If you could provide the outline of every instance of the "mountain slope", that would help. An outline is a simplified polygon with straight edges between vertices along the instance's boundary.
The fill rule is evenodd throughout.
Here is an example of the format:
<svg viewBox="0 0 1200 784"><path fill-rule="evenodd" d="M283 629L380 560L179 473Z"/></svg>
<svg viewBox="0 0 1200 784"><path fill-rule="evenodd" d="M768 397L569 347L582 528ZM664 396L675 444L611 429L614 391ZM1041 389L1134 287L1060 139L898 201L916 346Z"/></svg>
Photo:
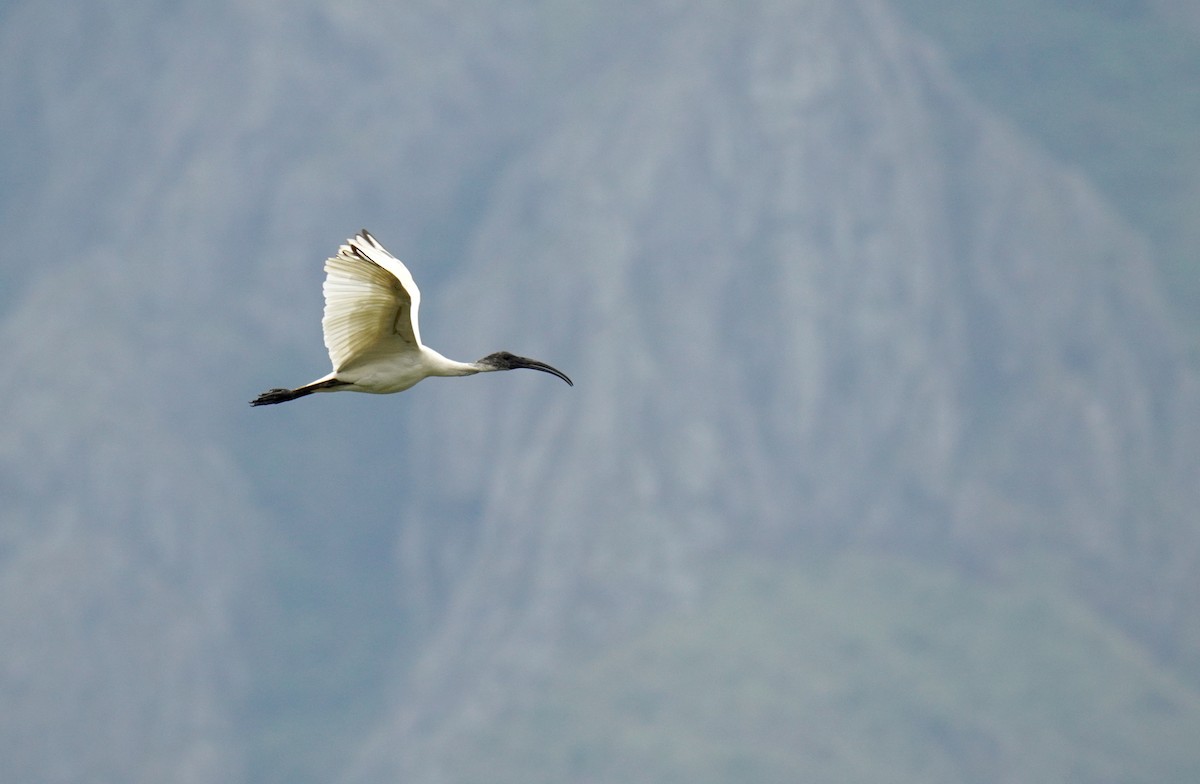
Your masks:
<svg viewBox="0 0 1200 784"><path fill-rule="evenodd" d="M234 713L245 691L246 663L237 638L257 579L262 521L246 483L228 454L172 421L171 405L158 397L161 390L136 381L145 374L170 373L170 363L139 351L127 318L130 300L101 263L101 270L77 269L47 273L0 322L0 343L7 347L7 366L21 369L0 379L0 402L8 416L0 443L0 542L0 690L6 707L0 726L6 776L23 781L207 782L240 779L243 760L234 737Z"/></svg>
<svg viewBox="0 0 1200 784"><path fill-rule="evenodd" d="M728 549L881 548L998 573L1019 572L1031 558L1061 557L1074 588L1124 628L1154 641L1163 657L1181 656L1195 637L1194 589L1184 577L1195 566L1196 537L1179 511L1191 504L1194 430L1184 423L1196 395L1143 244L1077 175L1038 152L962 93L936 59L879 4L810 1L733 8L715 3L672 16L655 49L601 72L526 156L509 167L473 246L473 265L431 311L470 301L475 309L457 328L469 346L512 345L497 336L543 331L520 349L561 365L578 380L570 395L525 381L496 386L484 403L459 388L420 402L410 469L427 494L402 535L400 562L412 596L440 596L445 610L389 721L376 733L348 781L441 776L472 735L498 720L512 694L535 688L573 651L611 644L659 612L698 601L710 561Z"/></svg>
<svg viewBox="0 0 1200 784"><path fill-rule="evenodd" d="M262 705L274 697L294 709L321 688L294 676L283 699L274 688L279 671L306 657L275 646L305 640L295 629L309 608L271 586L297 551L312 561L286 589L319 590L321 579L343 580L350 600L388 580L382 567L372 581L355 579L364 551L391 532L354 524L354 516L395 492L389 483L371 492L342 481L371 474L351 460L337 465L327 444L369 417L339 419L330 431L252 417L245 403L256 391L326 365L319 329L321 260L347 233L388 215L393 237L419 234L458 197L454 166L473 167L503 141L505 120L472 113L480 102L470 58L503 54L483 39L504 32L491 24L451 23L415 4L380 15L373 4L341 4L335 9L260 3L147 3L7 3L0 12L0 126L6 139L0 191L0 356L9 370L0 381L0 493L1 632L0 693L8 710L0 728L0 753L7 775L29 781L237 781L262 769L257 756L280 716ZM342 535L359 549L323 547L338 531L328 510L346 510Z"/></svg>
<svg viewBox="0 0 1200 784"><path fill-rule="evenodd" d="M627 642L605 649L540 689L522 694L496 724L472 739L453 764L453 779L504 782L609 781L781 782L786 781L958 782L1065 781L1188 782L1200 772L1200 755L1188 741L1200 728L1200 693L1164 673L1142 647L1050 583L985 584L948 571L924 568L905 560L854 556L789 562L739 559L716 570L709 603L656 624Z"/></svg>
<svg viewBox="0 0 1200 784"><path fill-rule="evenodd" d="M1200 208L1200 143L1191 131L1200 121L1200 96L1180 87L1200 80L1200 6L1173 0L1127 3L1028 2L1024 0L958 3L941 0L898 0L896 8L935 39L970 90L1016 122L1056 157L1080 168L1135 227L1151 240L1170 295L1185 326L1200 327L1200 272L1193 252L1199 237L1193 217Z"/></svg>
<svg viewBox="0 0 1200 784"><path fill-rule="evenodd" d="M0 215L0 357L12 371L0 381L0 484L5 500L0 529L5 648L0 694L15 709L0 739L0 756L31 780L82 778L81 770L126 781L328 778L367 710L360 690L378 690L396 639L416 648L420 640L395 616L395 576L387 555L411 485L397 467L407 419L403 402L349 402L252 413L245 402L266 386L300 382L327 366L320 335L321 262L346 235L367 224L407 258L424 259L419 279L432 289L452 274L497 167L555 92L571 82L612 35L601 8L562 9L542 25L537 4L441 3L249 3L9 3L0 8ZM583 26L601 36L586 47L572 46L571 30ZM341 734L299 731L326 721L346 726Z"/></svg>

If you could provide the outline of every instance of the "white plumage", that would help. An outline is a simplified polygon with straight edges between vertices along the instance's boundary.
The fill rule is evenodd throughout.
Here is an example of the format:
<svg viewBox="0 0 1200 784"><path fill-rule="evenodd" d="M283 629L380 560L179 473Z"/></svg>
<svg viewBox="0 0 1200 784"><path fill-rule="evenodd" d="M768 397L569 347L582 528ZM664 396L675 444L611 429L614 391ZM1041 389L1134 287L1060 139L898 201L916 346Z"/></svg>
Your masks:
<svg viewBox="0 0 1200 784"><path fill-rule="evenodd" d="M545 363L504 352L494 353L468 364L451 360L421 343L418 319L420 292L409 270L365 229L339 248L338 254L328 259L325 265L323 332L333 369L328 375L296 389L276 388L263 393L250 403L255 406L285 402L319 391L354 391L383 394L406 390L428 376L460 376L492 371L528 368L550 373L573 385L567 375Z"/></svg>

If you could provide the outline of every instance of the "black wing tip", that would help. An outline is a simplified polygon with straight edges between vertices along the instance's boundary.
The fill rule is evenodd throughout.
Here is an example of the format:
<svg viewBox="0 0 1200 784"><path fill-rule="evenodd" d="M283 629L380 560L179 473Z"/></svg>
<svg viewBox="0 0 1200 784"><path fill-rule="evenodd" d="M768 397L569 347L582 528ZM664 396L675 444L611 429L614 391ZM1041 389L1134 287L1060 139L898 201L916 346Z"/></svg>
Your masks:
<svg viewBox="0 0 1200 784"><path fill-rule="evenodd" d="M340 250L343 255L347 255L352 254L353 256L366 261L373 261L367 254L364 248L382 250L383 248L367 229L363 228L354 236L347 240Z"/></svg>

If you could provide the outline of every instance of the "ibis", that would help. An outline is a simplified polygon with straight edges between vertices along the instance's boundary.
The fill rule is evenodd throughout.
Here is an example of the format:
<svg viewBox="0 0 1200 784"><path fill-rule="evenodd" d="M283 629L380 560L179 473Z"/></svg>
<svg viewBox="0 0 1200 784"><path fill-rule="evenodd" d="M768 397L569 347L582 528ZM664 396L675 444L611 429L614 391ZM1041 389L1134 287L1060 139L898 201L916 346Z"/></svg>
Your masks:
<svg viewBox="0 0 1200 784"><path fill-rule="evenodd" d="M255 406L283 403L318 392L350 391L383 394L404 391L430 376L450 377L524 368L550 373L573 387L571 379L563 372L543 362L500 351L473 362L454 361L421 343L418 321L420 291L407 267L364 229L340 247L338 253L325 262L323 337L334 369L328 374L301 387L269 389L250 402Z"/></svg>

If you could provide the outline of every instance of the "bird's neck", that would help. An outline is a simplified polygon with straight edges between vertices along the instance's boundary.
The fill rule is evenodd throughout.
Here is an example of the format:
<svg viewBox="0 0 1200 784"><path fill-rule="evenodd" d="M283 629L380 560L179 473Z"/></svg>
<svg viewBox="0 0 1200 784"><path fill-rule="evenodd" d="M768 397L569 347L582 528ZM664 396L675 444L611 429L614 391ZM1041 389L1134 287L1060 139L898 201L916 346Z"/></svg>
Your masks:
<svg viewBox="0 0 1200 784"><path fill-rule="evenodd" d="M480 372L480 368L473 363L464 363L450 359L427 347L422 347L426 363L430 371L430 375L447 377L471 375Z"/></svg>

